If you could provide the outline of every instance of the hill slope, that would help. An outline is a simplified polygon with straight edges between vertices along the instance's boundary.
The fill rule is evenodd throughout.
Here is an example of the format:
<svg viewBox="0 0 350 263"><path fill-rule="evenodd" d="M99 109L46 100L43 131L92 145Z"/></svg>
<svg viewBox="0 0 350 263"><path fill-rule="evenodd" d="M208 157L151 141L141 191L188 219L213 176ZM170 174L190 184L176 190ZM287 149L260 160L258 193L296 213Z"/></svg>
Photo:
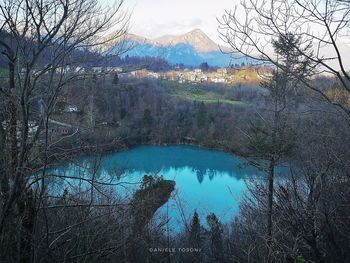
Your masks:
<svg viewBox="0 0 350 263"><path fill-rule="evenodd" d="M144 37L130 34L126 37L124 45L133 47L130 50L123 54L123 56L129 55L130 56L138 56L143 57L147 56L154 57L161 57L173 64L182 64L190 66L197 66L206 61L210 66L227 67L230 63L241 64L242 62L247 63L247 59L239 59L239 58L232 60L231 55L227 53L228 47L221 47L213 41L204 33L199 29L195 29L185 34L177 36L169 35L154 39L148 39ZM115 54L119 48L118 44L115 44L114 46L105 52L105 54ZM224 50L226 53L224 53L220 50Z"/></svg>

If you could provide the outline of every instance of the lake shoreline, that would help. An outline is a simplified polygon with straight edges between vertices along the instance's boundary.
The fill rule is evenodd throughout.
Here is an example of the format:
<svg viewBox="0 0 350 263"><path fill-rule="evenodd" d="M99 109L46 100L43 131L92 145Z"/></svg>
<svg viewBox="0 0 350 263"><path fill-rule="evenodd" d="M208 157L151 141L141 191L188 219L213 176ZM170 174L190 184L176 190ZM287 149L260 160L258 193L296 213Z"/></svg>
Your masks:
<svg viewBox="0 0 350 263"><path fill-rule="evenodd" d="M245 188L244 176L256 174L249 166L242 169L238 166L243 162L239 157L220 151L187 144L139 144L126 149L103 155L101 161L99 156L95 157L90 155L77 158L74 163L64 162L47 170L48 174L52 173L59 176L75 177L75 175L92 176L102 182L109 182L114 190L113 182L128 182L124 187L116 189L121 197L130 197L130 193L139 189L145 175L158 177L164 180L174 181L177 189L169 203L169 207L164 207L157 212L160 214L171 213L171 226L174 230L183 217L181 213L185 213L187 219L193 216L193 207L203 219L210 213L214 213L222 218L223 222L230 222L231 216L237 214L239 201ZM66 184L59 186L59 194ZM67 187L75 183L69 180ZM215 194L220 191L220 195Z"/></svg>
<svg viewBox="0 0 350 263"><path fill-rule="evenodd" d="M86 145L82 147L74 149L63 149L64 154L63 153L61 157L59 154L50 160L48 164L35 167L38 172L44 168L49 168L58 165L63 162L67 161L71 161L76 158L91 155L102 155L120 152L128 150L140 146L190 146L197 147L203 149L221 151L225 153L243 158L245 156L244 152L239 150L228 147L217 145L217 146L200 143L182 141L180 142L159 143L153 142L132 143L122 142L112 143L96 145Z"/></svg>

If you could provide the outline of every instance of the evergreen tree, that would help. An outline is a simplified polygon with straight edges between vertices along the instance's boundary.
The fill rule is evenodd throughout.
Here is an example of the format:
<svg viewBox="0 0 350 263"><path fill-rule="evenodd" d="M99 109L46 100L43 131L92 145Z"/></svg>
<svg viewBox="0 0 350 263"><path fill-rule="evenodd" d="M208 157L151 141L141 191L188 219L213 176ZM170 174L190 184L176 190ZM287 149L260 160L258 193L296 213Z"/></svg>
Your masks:
<svg viewBox="0 0 350 263"><path fill-rule="evenodd" d="M197 249L201 249L202 247L201 227L199 215L198 215L197 211L195 211L189 228L188 241L188 247L190 248ZM188 254L188 258L187 258L186 262L192 263L197 262L199 263L202 262L202 252L198 252L200 253L194 253Z"/></svg>
<svg viewBox="0 0 350 263"><path fill-rule="evenodd" d="M213 262L222 262L224 257L223 254L223 239L222 235L223 233L223 229L222 225L214 213L212 213L207 216L207 222L210 229L209 231L210 239L210 243L212 259Z"/></svg>
<svg viewBox="0 0 350 263"><path fill-rule="evenodd" d="M94 73L92 76L92 83L95 84L96 84L98 79L97 74Z"/></svg>
<svg viewBox="0 0 350 263"><path fill-rule="evenodd" d="M200 235L201 228L199 216L197 212L198 211L195 211L192 219L189 231L189 244L195 248L200 248L201 244L201 233Z"/></svg>
<svg viewBox="0 0 350 263"><path fill-rule="evenodd" d="M114 85L118 85L119 81L119 77L117 73L116 73L113 78L112 84Z"/></svg>
<svg viewBox="0 0 350 263"><path fill-rule="evenodd" d="M143 122L146 127L150 127L152 125L153 119L151 113L151 111L149 109L145 109L144 111L143 118Z"/></svg>
<svg viewBox="0 0 350 263"><path fill-rule="evenodd" d="M120 111L120 119L122 119L122 120L126 117L127 113L127 110L125 108L121 108Z"/></svg>
<svg viewBox="0 0 350 263"><path fill-rule="evenodd" d="M210 68L207 62L204 62L200 64L200 69L205 72L207 72L209 69Z"/></svg>
<svg viewBox="0 0 350 263"><path fill-rule="evenodd" d="M273 204L274 182L276 167L293 152L295 143L295 138L291 123L289 122L291 95L296 89L307 71L308 61L300 61L298 51L292 48L295 45L300 42L300 39L291 34L287 34L279 37L279 39L273 42L274 47L281 64L285 67L283 71L275 70L271 78L261 83L261 86L270 92L266 98L270 106L265 113L267 116L263 117L260 113L260 119L250 123L247 132L247 147L253 159L260 160L256 162L249 158L248 161L262 171L268 173L267 194L267 215L266 234L268 259L271 260L272 241L273 231Z"/></svg>
<svg viewBox="0 0 350 263"><path fill-rule="evenodd" d="M197 116L197 124L198 128L202 128L205 127L207 118L207 114L206 107L204 103L205 102L201 102L198 107Z"/></svg>

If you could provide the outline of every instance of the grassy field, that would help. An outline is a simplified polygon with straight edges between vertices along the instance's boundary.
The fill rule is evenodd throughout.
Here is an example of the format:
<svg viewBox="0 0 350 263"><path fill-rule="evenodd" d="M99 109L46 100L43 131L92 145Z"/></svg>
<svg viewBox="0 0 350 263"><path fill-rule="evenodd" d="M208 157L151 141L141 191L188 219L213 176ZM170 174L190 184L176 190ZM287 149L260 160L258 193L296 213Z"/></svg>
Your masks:
<svg viewBox="0 0 350 263"><path fill-rule="evenodd" d="M243 103L242 102L233 100L227 97L223 94L212 92L207 91L201 88L200 84L192 84L186 83L180 84L174 81L164 81L163 83L165 84L172 89L173 93L174 96L182 98L187 100L196 101L207 103L219 103L217 102L224 103L234 105L242 105Z"/></svg>

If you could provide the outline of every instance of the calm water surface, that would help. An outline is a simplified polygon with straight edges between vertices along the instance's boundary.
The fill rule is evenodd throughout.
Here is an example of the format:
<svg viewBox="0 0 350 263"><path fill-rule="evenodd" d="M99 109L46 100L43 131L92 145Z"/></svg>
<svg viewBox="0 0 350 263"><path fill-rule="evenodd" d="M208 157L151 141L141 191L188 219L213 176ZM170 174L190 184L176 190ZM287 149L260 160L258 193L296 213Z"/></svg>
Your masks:
<svg viewBox="0 0 350 263"><path fill-rule="evenodd" d="M157 211L158 218L164 218L168 213L171 227L178 230L185 220L189 220L196 209L204 223L206 215L213 212L224 222L229 222L238 212L238 207L243 194L246 190L245 177L256 177L256 171L253 167L239 168L243 163L242 159L223 152L188 146L140 146L124 151L105 155L100 159L93 156L80 158L74 163L65 163L55 168L49 169L51 173L76 177L81 176L93 175L106 182L139 182L144 174L162 176L166 179L176 180L176 189L173 193L170 201ZM123 187L116 186L118 193L125 196L130 195L140 185L124 185ZM55 181L55 191L62 192L67 185L67 181ZM95 168L99 168L96 173L91 173ZM76 188L83 187L73 183Z"/></svg>

